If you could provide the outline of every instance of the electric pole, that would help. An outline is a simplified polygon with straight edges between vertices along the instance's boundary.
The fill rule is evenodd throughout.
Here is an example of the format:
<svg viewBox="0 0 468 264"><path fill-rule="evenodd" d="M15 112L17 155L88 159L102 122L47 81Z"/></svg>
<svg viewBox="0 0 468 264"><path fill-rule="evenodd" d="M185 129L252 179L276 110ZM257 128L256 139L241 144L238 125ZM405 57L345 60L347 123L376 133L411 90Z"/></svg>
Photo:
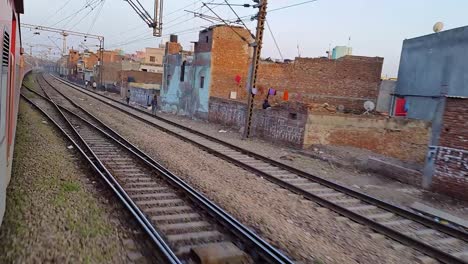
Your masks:
<svg viewBox="0 0 468 264"><path fill-rule="evenodd" d="M67 51L66 38L69 36L85 37L85 40L91 38L99 41L100 52L101 56L101 61L99 67L99 87L103 86L103 78L102 80L103 72L103 67L104 61L103 63L104 49L104 36L90 34L62 29L48 27L44 26L21 23L21 28L27 28L38 31L45 31L50 32L57 33L63 36L63 41L62 54L63 56L67 55Z"/></svg>
<svg viewBox="0 0 468 264"><path fill-rule="evenodd" d="M63 56L65 56L67 53L67 44L66 39L68 35L66 32L62 32L63 40L62 55Z"/></svg>
<svg viewBox="0 0 468 264"><path fill-rule="evenodd" d="M248 90L248 99L246 113L245 123L243 137L245 139L249 137L251 128L252 118L254 103L254 98L253 89L256 88L257 76L262 46L263 36L267 12L267 0L253 0L258 3L259 11L257 17L257 23L255 41L249 45L253 47L253 54L252 61L250 66L247 86Z"/></svg>

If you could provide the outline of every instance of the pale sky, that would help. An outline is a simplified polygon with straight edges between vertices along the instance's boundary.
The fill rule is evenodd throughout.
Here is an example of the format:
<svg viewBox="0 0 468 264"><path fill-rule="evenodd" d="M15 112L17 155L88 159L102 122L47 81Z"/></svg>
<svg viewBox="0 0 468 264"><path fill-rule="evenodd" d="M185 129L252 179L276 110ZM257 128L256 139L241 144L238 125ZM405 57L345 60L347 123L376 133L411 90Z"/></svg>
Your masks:
<svg viewBox="0 0 468 264"><path fill-rule="evenodd" d="M292 59L298 55L298 45L302 57L314 57L325 56L329 46L347 45L349 41L355 55L384 57L383 75L396 78L403 39L432 33L432 28L435 22L442 21L445 25L444 30L468 25L468 0L318 0L317 1L268 13L267 18L284 58ZM176 33L185 49L189 49L192 41L196 41L201 26L209 26L211 22L193 16L185 10L201 12L211 16L216 16L206 8L201 8L202 0L164 0L163 29L163 38L152 37L152 32L124 0L25 0L25 12L21 22L58 28L105 36L105 49L122 48L127 53L147 47L154 47L167 40L169 34ZM57 56L62 45L61 37L53 33L43 33L36 35L26 28L23 32L23 43L36 45L33 49L33 55L44 49L36 44L48 45L54 47L53 51ZM270 32L266 29L262 57L281 58ZM303 2L307 0L269 0L268 10ZM224 19L237 17L227 6L217 6L213 10ZM233 7L240 17L256 13L254 8ZM67 47L79 48L82 38L69 37ZM153 13L153 0L139 0L149 12ZM228 0L232 4L254 3L250 0ZM248 28L254 31L256 21L245 21ZM96 44L89 40L83 44L94 50ZM204 0L205 2L224 3L224 0ZM25 45L26 51L30 49Z"/></svg>

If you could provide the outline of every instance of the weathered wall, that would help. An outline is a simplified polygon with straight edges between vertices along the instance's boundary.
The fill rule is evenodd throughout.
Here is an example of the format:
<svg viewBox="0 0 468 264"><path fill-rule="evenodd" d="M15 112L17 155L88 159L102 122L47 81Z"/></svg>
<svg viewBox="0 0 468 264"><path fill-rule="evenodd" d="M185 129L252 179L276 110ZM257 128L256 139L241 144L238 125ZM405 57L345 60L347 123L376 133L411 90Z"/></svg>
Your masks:
<svg viewBox="0 0 468 264"><path fill-rule="evenodd" d="M391 80L383 80L380 86L378 98L376 106L376 111L383 113L391 113L392 107L393 95L395 91L397 81Z"/></svg>
<svg viewBox="0 0 468 264"><path fill-rule="evenodd" d="M285 103L281 105L273 107L267 110L259 109L254 109L252 120L252 136L262 138L278 144L283 144L296 147L302 147L304 138L305 124L307 120L307 115L308 109L305 105L296 103ZM210 109L208 118L210 122L219 123L229 126L240 128L244 126L245 120L245 114L246 104L238 101L212 97L210 99Z"/></svg>
<svg viewBox="0 0 468 264"><path fill-rule="evenodd" d="M119 80L128 81L128 78L132 78L132 82L142 83L161 84L162 84L162 74L160 73L143 72L141 71L132 70L128 71L121 71L117 74L119 74L118 78Z"/></svg>
<svg viewBox="0 0 468 264"><path fill-rule="evenodd" d="M468 79L466 75L468 68L468 26L410 39L404 40L401 56L398 77L398 83L396 91L398 95L405 96L409 104L408 117L426 120L433 120L434 114L437 110L438 98L444 95L463 96L468 96Z"/></svg>
<svg viewBox="0 0 468 264"><path fill-rule="evenodd" d="M212 68L211 73L210 96L229 99L230 92L232 91L237 92L237 98L245 98L246 92L245 86L246 84L249 66L250 51L246 41L242 40L233 30L246 39L250 39L250 33L246 30L242 28L229 28L225 26L220 26L212 28L212 43L210 48L211 54L211 62ZM238 85L235 80L237 75L241 77L241 83ZM199 41L200 42L206 41L206 37L202 34Z"/></svg>
<svg viewBox="0 0 468 264"><path fill-rule="evenodd" d="M373 152L397 158L405 161L420 162L424 161L429 140L430 132L429 123L422 121L399 118L389 118L370 116L365 116L321 114L311 113L308 118L304 145L307 146L315 144L330 145L349 146L371 150Z"/></svg>
<svg viewBox="0 0 468 264"><path fill-rule="evenodd" d="M166 46L163 89L161 93L161 106L163 111L185 115L196 116L202 118L208 118L208 106L209 97L215 95L221 95L227 99L229 92L225 93L221 90L231 91L233 85L237 86L235 80L235 76L240 72L246 75L248 58L248 48L241 44L243 41L227 27L223 26L216 26L209 29L201 31L199 35L199 40L195 44L195 52L193 56L187 56L181 51L179 43L173 43L169 42ZM240 33L248 37L249 33L241 28L233 28ZM181 77L184 67L184 78ZM241 90L238 86L236 89Z"/></svg>
<svg viewBox="0 0 468 264"><path fill-rule="evenodd" d="M143 106L147 106L151 105L151 103L153 96L160 90L153 89L149 89L138 87L133 86L132 87L131 82L128 88L130 91L130 101L139 104Z"/></svg>
<svg viewBox="0 0 468 264"><path fill-rule="evenodd" d="M468 200L468 121L468 99L456 98L447 98L445 106L445 111L443 117L443 128L440 136L439 145L437 148L435 164L435 173L432 182L432 189L448 194L460 199Z"/></svg>
<svg viewBox="0 0 468 264"><path fill-rule="evenodd" d="M186 56L180 53L174 54L169 54L165 56L165 68L163 86L161 93L161 107L162 111L184 115L195 116L206 118L208 114L208 104L211 67L211 54L208 52L201 52L191 56ZM202 76L204 79L203 89L201 86L201 82ZM181 78L182 71L184 71L184 79ZM182 66L185 60L185 67Z"/></svg>
<svg viewBox="0 0 468 264"><path fill-rule="evenodd" d="M330 60L326 58L296 58L294 62L290 63L283 63L261 62L259 68L259 78L257 84L260 93L257 97L259 101L265 98L269 88L273 88L280 91L288 91L291 100L307 103L327 103L333 106L343 105L348 111L363 112L363 103L369 100L376 103L381 79L380 80L383 62L383 58L375 57L346 56L336 60ZM277 96L277 100L280 100L280 96Z"/></svg>

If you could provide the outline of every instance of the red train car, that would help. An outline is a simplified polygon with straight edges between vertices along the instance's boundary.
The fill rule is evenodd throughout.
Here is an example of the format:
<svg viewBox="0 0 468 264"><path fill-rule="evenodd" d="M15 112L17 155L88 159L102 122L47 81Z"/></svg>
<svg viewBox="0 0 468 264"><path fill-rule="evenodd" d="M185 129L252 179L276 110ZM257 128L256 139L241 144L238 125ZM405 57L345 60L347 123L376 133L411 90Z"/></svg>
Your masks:
<svg viewBox="0 0 468 264"><path fill-rule="evenodd" d="M13 151L17 117L20 88L23 76L25 72L22 66L20 26L20 15L24 11L23 0L0 0L0 47L1 51L0 72L0 222L3 218L5 209L6 189L10 180L12 163Z"/></svg>

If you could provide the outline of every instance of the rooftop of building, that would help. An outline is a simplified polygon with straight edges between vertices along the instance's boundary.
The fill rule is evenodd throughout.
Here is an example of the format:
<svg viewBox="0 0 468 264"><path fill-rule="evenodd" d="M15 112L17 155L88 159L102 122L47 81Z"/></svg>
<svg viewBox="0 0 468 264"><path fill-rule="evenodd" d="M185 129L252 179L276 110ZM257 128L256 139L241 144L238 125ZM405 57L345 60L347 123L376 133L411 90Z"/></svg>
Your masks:
<svg viewBox="0 0 468 264"><path fill-rule="evenodd" d="M465 26L461 27L445 30L438 32L424 35L412 38L406 39L404 40L407 41L414 41L426 38L434 37L444 35L457 33L461 33L467 31L468 33L468 26Z"/></svg>

